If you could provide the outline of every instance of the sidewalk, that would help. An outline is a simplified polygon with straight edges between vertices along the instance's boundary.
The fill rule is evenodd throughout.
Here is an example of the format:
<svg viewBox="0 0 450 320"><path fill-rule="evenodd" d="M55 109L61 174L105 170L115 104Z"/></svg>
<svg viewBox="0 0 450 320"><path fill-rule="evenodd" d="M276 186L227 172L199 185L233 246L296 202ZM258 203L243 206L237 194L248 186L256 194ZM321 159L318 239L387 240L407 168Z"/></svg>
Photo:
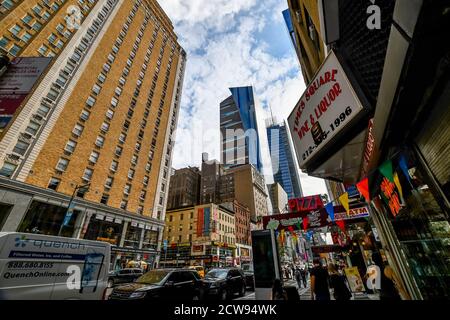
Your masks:
<svg viewBox="0 0 450 320"><path fill-rule="evenodd" d="M285 282L285 286L295 286L299 292L300 300L311 300L310 282L308 280L306 288L302 287L303 288L298 288L297 282L294 280L286 280ZM357 293L353 293L353 298L352 296L351 300L359 301L368 300L379 300L379 296L375 294ZM249 295L238 299L236 300L255 300L255 293L253 293ZM334 300L332 292L330 292L331 300Z"/></svg>

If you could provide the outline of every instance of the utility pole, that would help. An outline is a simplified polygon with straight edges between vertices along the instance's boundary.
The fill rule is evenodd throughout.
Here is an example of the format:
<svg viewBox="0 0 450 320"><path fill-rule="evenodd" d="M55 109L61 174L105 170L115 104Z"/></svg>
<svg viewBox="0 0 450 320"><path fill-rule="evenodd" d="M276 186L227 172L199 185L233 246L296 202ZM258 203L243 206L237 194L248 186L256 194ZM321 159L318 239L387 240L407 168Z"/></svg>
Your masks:
<svg viewBox="0 0 450 320"><path fill-rule="evenodd" d="M65 224L68 224L73 213L73 209L72 206L74 201L75 195L78 190L82 188L89 187L91 183L87 183L89 184L79 185L77 184L73 192L64 218L61 224L58 234L58 236L61 236L61 233ZM65 220L67 219L68 221Z"/></svg>

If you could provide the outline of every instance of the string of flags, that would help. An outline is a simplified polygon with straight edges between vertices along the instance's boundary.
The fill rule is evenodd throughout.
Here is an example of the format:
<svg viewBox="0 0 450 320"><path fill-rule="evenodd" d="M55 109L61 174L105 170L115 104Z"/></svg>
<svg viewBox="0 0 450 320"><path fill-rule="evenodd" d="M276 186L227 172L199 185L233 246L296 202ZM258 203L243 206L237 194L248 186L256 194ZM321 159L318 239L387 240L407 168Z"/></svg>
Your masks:
<svg viewBox="0 0 450 320"><path fill-rule="evenodd" d="M392 160L387 160L361 180L355 184L356 188L363 197L366 202L370 203L377 195L375 191L370 189L371 183L374 176L378 171L382 176L382 180L379 186L380 190L379 194L393 215L396 216L405 202L403 198L403 188L398 175L402 174L413 189L412 178L409 172L407 159L404 154L400 154L398 160L398 165L399 171L395 171ZM345 221L341 219L335 220L335 211L333 203L338 201L344 208L348 215L350 210L349 197L349 193L345 192L336 199L332 200L324 206L331 221L335 223L344 234L348 236L345 226ZM297 223L297 229L305 232L307 241L311 241L313 231L308 230L309 219L306 215L301 223ZM285 230L276 233L280 237L280 241L284 242L285 238ZM297 240L297 236L292 225L287 229Z"/></svg>

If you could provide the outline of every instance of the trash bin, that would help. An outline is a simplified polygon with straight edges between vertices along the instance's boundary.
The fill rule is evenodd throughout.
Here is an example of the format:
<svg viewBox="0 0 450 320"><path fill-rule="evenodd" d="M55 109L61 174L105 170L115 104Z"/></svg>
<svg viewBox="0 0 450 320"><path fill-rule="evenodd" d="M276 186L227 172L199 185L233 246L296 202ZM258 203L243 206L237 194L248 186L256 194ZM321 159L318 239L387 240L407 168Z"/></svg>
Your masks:
<svg viewBox="0 0 450 320"><path fill-rule="evenodd" d="M284 289L286 293L288 301L289 300L298 301L300 300L300 296L299 294L296 286L284 286Z"/></svg>

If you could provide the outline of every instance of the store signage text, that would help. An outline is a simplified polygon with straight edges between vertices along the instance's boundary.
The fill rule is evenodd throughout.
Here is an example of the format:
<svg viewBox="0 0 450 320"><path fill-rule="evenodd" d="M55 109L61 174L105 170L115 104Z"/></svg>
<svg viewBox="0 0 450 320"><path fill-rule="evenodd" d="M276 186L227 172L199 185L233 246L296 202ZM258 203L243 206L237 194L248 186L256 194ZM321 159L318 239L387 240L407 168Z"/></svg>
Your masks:
<svg viewBox="0 0 450 320"><path fill-rule="evenodd" d="M390 210L393 216L396 217L399 212L401 208L400 199L398 193L396 192L396 188L394 183L390 182L386 177L383 177L383 180L380 187L382 193L387 201Z"/></svg>
<svg viewBox="0 0 450 320"><path fill-rule="evenodd" d="M318 150L322 149L326 143L339 132L363 109L359 100L351 87L345 74L334 52L331 52L326 59L316 76L307 88L288 119L292 137L301 169Z"/></svg>

